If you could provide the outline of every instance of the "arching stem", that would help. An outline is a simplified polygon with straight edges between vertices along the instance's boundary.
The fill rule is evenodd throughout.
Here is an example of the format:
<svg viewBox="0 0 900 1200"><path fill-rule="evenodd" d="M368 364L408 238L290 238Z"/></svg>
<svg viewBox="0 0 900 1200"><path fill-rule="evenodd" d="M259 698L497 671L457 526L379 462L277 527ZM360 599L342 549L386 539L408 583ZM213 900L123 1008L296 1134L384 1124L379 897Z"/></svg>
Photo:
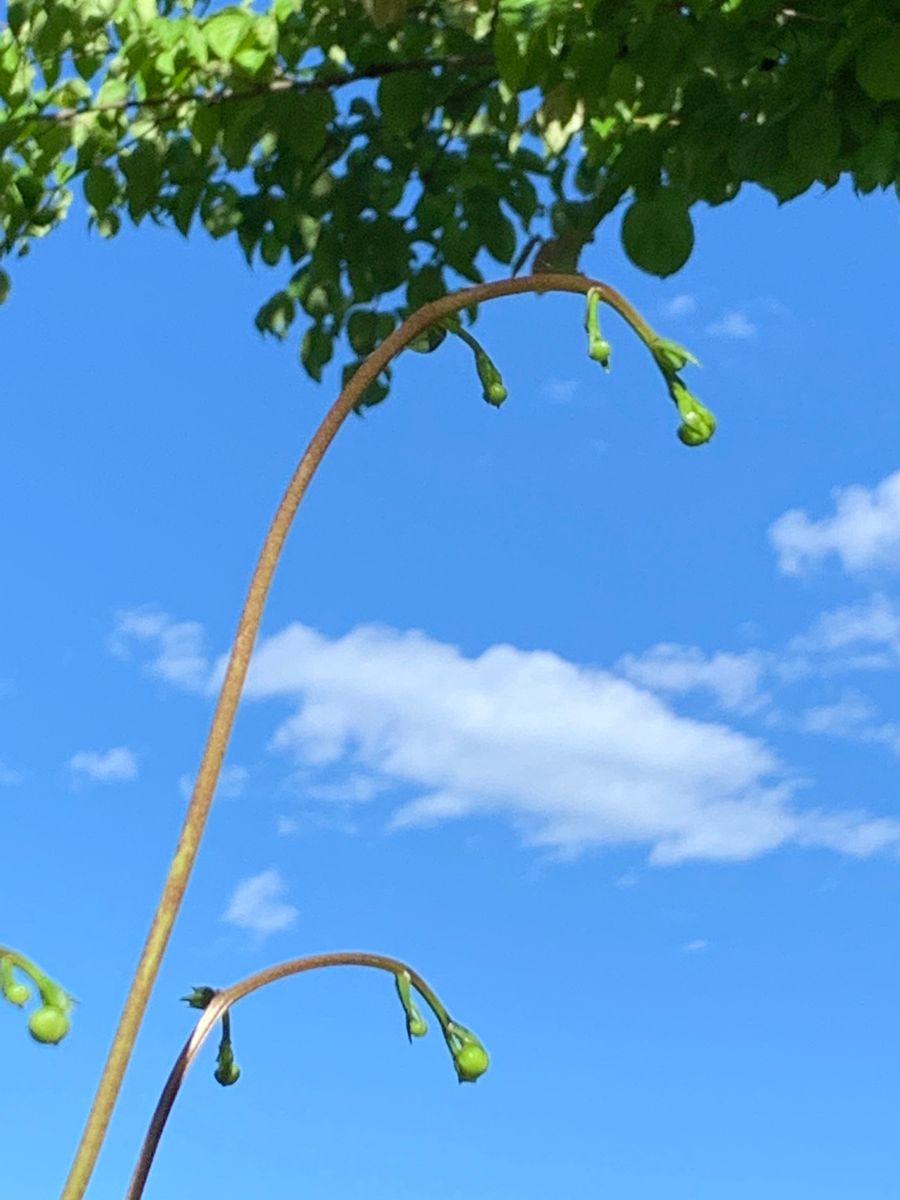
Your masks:
<svg viewBox="0 0 900 1200"><path fill-rule="evenodd" d="M231 1007L241 999L273 982L307 971L336 966L359 966L383 970L395 975L406 971L411 983L424 998L444 1029L453 1024L448 1012L426 981L411 967L396 958L369 953L353 951L326 953L301 957L264 969L225 989L217 990L202 1014L174 1063L157 1103L124 1200L140 1200L163 1132L177 1096L189 1068L220 1018L226 1018Z"/></svg>
<svg viewBox="0 0 900 1200"><path fill-rule="evenodd" d="M173 858L123 1009L86 1124L60 1200L82 1200L98 1157L157 974L195 862L227 748L270 586L289 528L312 479L334 437L367 388L402 350L429 326L468 307L515 294L558 292L582 294L597 288L606 303L613 307L649 346L657 336L636 310L612 287L584 276L548 273L483 283L451 293L427 304L411 315L378 346L350 379L316 430L288 485L265 538L242 611L198 771Z"/></svg>

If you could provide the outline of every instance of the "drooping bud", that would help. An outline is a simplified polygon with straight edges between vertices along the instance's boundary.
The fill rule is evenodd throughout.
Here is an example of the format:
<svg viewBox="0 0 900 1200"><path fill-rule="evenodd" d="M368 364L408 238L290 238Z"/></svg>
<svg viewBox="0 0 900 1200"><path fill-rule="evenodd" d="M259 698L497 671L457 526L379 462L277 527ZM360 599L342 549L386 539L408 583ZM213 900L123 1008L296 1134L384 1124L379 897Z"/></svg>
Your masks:
<svg viewBox="0 0 900 1200"><path fill-rule="evenodd" d="M476 354L476 367L483 389L483 399L492 406L499 407L508 398L508 391L498 369L485 351L479 350Z"/></svg>
<svg viewBox="0 0 900 1200"><path fill-rule="evenodd" d="M424 1036L427 1032L428 1027L411 995L410 977L408 972L404 971L395 974L395 986L405 1013L407 1035L410 1041L415 1037Z"/></svg>
<svg viewBox="0 0 900 1200"><path fill-rule="evenodd" d="M231 1086L237 1082L241 1073L240 1067L235 1061L231 1041L223 1038L218 1051L216 1068L214 1072L214 1078L223 1087Z"/></svg>
<svg viewBox="0 0 900 1200"><path fill-rule="evenodd" d="M444 1029L444 1036L452 1055L459 1082L474 1082L488 1070L490 1060L488 1053L478 1038L469 1030L455 1022L450 1021Z"/></svg>
<svg viewBox="0 0 900 1200"><path fill-rule="evenodd" d="M7 1001L19 1007L23 1006L30 998L31 990L27 985L18 981L13 974L13 963L11 958L5 956L0 959L0 990Z"/></svg>
<svg viewBox="0 0 900 1200"><path fill-rule="evenodd" d="M669 381L670 393L682 419L682 424L677 431L679 439L687 446L696 446L708 442L715 432L717 426L714 415L689 390L677 376L672 376Z"/></svg>
<svg viewBox="0 0 900 1200"><path fill-rule="evenodd" d="M598 289L593 288L588 291L585 324L588 335L588 352L591 359L600 363L609 372L612 349L611 345L602 335L599 322L599 306L603 296Z"/></svg>
<svg viewBox="0 0 900 1200"><path fill-rule="evenodd" d="M71 1023L66 1012L56 1007L45 1004L31 1013L28 1022L28 1027L32 1037L38 1042L46 1044L58 1044L69 1032Z"/></svg>

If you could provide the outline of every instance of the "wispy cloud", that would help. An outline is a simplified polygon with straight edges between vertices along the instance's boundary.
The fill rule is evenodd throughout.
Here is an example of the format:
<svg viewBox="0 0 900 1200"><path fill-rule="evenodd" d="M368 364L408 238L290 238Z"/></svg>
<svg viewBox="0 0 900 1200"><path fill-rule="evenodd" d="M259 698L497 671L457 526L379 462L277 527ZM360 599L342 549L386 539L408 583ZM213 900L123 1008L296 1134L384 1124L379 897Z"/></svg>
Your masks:
<svg viewBox="0 0 900 1200"><path fill-rule="evenodd" d="M278 870L270 869L241 881L234 890L222 919L226 922L262 936L282 931L294 924L298 914L297 908L282 899L288 888Z"/></svg>
<svg viewBox="0 0 900 1200"><path fill-rule="evenodd" d="M682 947L682 951L688 954L692 954L704 951L708 949L709 943L707 939L697 938L685 943Z"/></svg>
<svg viewBox="0 0 900 1200"><path fill-rule="evenodd" d="M770 527L769 538L777 553L781 572L790 575L798 575L833 554L838 557L844 570L851 573L873 568L897 569L900 565L900 471L896 471L871 489L858 485L834 489L832 493L835 508L832 515L814 521L801 509L793 509L783 514Z"/></svg>
<svg viewBox="0 0 900 1200"><path fill-rule="evenodd" d="M90 751L80 751L73 755L68 764L74 776L96 782L125 782L137 778L138 770L136 759L131 750L125 747L116 747L104 752Z"/></svg>
<svg viewBox="0 0 900 1200"><path fill-rule="evenodd" d="M895 755L900 755L900 723L880 720L874 706L866 697L853 690L847 692L835 703L811 707L802 714L800 724L803 731L827 735L853 741L884 746Z"/></svg>
<svg viewBox="0 0 900 1200"><path fill-rule="evenodd" d="M20 771L15 770L9 767L0 760L0 786L10 786L21 782L23 775Z"/></svg>
<svg viewBox="0 0 900 1200"><path fill-rule="evenodd" d="M675 319L695 314L698 306L696 297L689 293L682 293L674 296L661 304L660 309L663 316L670 319Z"/></svg>
<svg viewBox="0 0 900 1200"><path fill-rule="evenodd" d="M900 667L900 609L883 593L875 593L864 601L823 612L809 630L791 639L779 668L786 678L809 675L830 676L857 671L884 671Z"/></svg>
<svg viewBox="0 0 900 1200"><path fill-rule="evenodd" d="M740 654L721 652L708 655L698 648L667 643L660 643L639 655L627 654L618 661L617 668L630 679L654 691L672 694L682 694L697 690L709 692L724 709L742 712L755 712L766 703L768 697L759 689L766 664L765 658L758 650Z"/></svg>
<svg viewBox="0 0 900 1200"><path fill-rule="evenodd" d="M293 818L281 815L276 819L276 831L279 836L292 836L298 834L300 827L299 822Z"/></svg>
<svg viewBox="0 0 900 1200"><path fill-rule="evenodd" d="M119 612L116 616L115 628L109 640L110 651L119 658L130 659L140 652L151 655L144 664L149 673L192 691L204 691L208 684L210 664L204 650L204 630L198 622L175 621L164 612L154 609L138 609Z"/></svg>
<svg viewBox="0 0 900 1200"><path fill-rule="evenodd" d="M712 337L728 339L745 340L756 336L758 329L743 310L731 310L726 312L718 319L706 326L706 333Z"/></svg>
<svg viewBox="0 0 900 1200"><path fill-rule="evenodd" d="M573 379L565 379L551 378L544 382L542 389L543 396L552 402L563 404L571 402L580 388L580 381Z"/></svg>

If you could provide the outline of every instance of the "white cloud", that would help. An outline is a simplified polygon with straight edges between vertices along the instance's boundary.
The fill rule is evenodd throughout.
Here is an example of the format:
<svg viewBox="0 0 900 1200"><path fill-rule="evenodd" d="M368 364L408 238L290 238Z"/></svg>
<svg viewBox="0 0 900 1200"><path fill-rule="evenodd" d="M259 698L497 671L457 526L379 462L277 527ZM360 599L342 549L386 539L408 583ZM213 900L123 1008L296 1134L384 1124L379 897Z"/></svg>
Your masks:
<svg viewBox="0 0 900 1200"><path fill-rule="evenodd" d="M711 336L721 338L744 340L754 337L757 332L757 327L742 310L732 310L723 314L721 318L709 324L706 328L706 333Z"/></svg>
<svg viewBox="0 0 900 1200"><path fill-rule="evenodd" d="M307 795L313 799L353 804L367 803L374 799L379 793L384 791L387 786L384 781L378 780L368 775L355 774L338 783L327 783L307 785L304 790Z"/></svg>
<svg viewBox="0 0 900 1200"><path fill-rule="evenodd" d="M861 853L900 845L900 822L874 820L856 812L833 818L791 806L794 784L764 742L721 725L679 717L660 699L609 672L581 667L552 654L496 645L474 659L421 633L362 627L334 641L296 623L260 644L247 681L249 696L295 699L299 709L277 729L272 745L305 762L345 770L350 777L368 773L413 795L393 816L394 827L408 827L470 815L500 815L511 819L530 841L571 852L593 845L646 844L654 863L673 863L690 859L747 859L791 842ZM735 684L729 696L747 695Z"/></svg>
<svg viewBox="0 0 900 1200"><path fill-rule="evenodd" d="M900 725L894 722L884 722L877 719L877 711L867 698L854 691L848 691L840 700L833 704L809 708L801 717L801 727L804 731L828 735L864 743L884 746L895 755L900 755Z"/></svg>
<svg viewBox="0 0 900 1200"><path fill-rule="evenodd" d="M222 919L227 922L260 935L266 935L285 930L295 922L298 912L297 908L281 899L288 888L277 869L269 869L240 882L235 889Z"/></svg>
<svg viewBox="0 0 900 1200"><path fill-rule="evenodd" d="M672 319L691 315L695 313L698 307L696 298L693 294L684 293L676 295L661 305L661 311L664 317Z"/></svg>
<svg viewBox="0 0 900 1200"><path fill-rule="evenodd" d="M697 648L661 645L642 656L627 656L619 666L631 679L564 661L554 654L498 645L473 660L423 634L362 626L335 641L297 623L259 644L247 681L248 698L280 697L298 707L276 730L270 747L294 755L304 772L303 789L312 798L345 804L367 802L391 788L405 797L389 822L396 829L486 814L511 820L527 840L570 855L590 846L644 844L653 863L675 863L689 859L744 860L787 844L824 846L850 854L900 850L900 822L854 811L830 815L792 805L798 784L764 742L723 725L681 717L645 687L674 694L704 688L724 707L742 713L757 712L769 699L758 689L762 676L796 678L812 669L792 643L793 659L761 653L705 655ZM195 630L194 646L203 643L199 627L150 614L152 621L138 627L157 651L171 628ZM853 736L900 751L900 726L873 724ZM201 671L157 671L181 686L197 690ZM837 715L807 710L806 727L836 725ZM815 636L821 641L843 637L825 615ZM206 691L224 668L223 659L211 673L203 655ZM278 831L294 832L285 817Z"/></svg>
<svg viewBox="0 0 900 1200"><path fill-rule="evenodd" d="M299 823L296 819L284 816L278 816L276 823L276 831L279 836L292 836L298 833L300 828Z"/></svg>
<svg viewBox="0 0 900 1200"><path fill-rule="evenodd" d="M542 392L545 398L556 403L570 403L579 389L581 383L577 380L551 378L543 383Z"/></svg>
<svg viewBox="0 0 900 1200"><path fill-rule="evenodd" d="M844 570L851 573L873 568L900 568L900 471L896 471L871 489L858 485L833 489L834 514L813 521L803 509L788 510L770 526L769 537L778 555L781 572L797 576L831 554L837 555Z"/></svg>
<svg viewBox="0 0 900 1200"><path fill-rule="evenodd" d="M824 612L807 632L792 639L788 648L795 657L785 659L786 668L795 669L798 674L809 673L817 658L821 673L851 670L882 670L896 667L900 662L900 612L890 599L880 593L875 593L866 601Z"/></svg>
<svg viewBox="0 0 900 1200"><path fill-rule="evenodd" d="M135 779L138 774L137 764L132 751L125 747L116 747L105 752L85 751L77 752L69 761L68 766L75 776L97 782L123 782Z"/></svg>
<svg viewBox="0 0 900 1200"><path fill-rule="evenodd" d="M699 648L661 642L640 655L629 654L620 659L617 668L633 681L658 692L681 694L696 690L708 691L724 709L743 712L755 711L765 704L766 698L760 691L760 682L765 669L765 660L760 652L752 651L741 654L721 652L706 656Z"/></svg>
<svg viewBox="0 0 900 1200"><path fill-rule="evenodd" d="M682 947L682 952L690 954L705 951L709 945L708 939L697 938L685 943Z"/></svg>
<svg viewBox="0 0 900 1200"><path fill-rule="evenodd" d="M0 786L10 786L21 782L23 777L22 773L6 766L3 762L0 762Z"/></svg>
<svg viewBox="0 0 900 1200"><path fill-rule="evenodd" d="M801 718L801 726L805 731L843 737L852 736L868 725L875 714L873 707L866 698L855 692L847 692L843 698L834 704L817 706L807 709Z"/></svg>
<svg viewBox="0 0 900 1200"><path fill-rule="evenodd" d="M163 612L151 608L118 612L115 627L109 641L110 651L118 657L128 659L133 657L136 646L150 651L152 657L146 665L147 672L192 691L204 691L208 685L210 664L204 650L204 630L198 622L177 622Z"/></svg>

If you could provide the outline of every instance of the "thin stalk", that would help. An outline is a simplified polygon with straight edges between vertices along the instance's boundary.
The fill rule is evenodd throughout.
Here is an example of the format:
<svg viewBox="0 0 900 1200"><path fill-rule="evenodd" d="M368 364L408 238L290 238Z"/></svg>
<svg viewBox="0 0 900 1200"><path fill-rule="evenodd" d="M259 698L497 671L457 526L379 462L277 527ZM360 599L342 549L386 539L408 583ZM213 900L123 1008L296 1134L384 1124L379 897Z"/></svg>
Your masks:
<svg viewBox="0 0 900 1200"><path fill-rule="evenodd" d="M351 951L326 953L301 957L264 969L225 989L217 990L202 1014L175 1061L161 1093L149 1126L124 1200L140 1200L164 1129L188 1070L219 1019L227 1020L230 1008L241 999L273 982L311 970L336 966L359 966L383 970L395 975L406 971L412 984L427 1002L444 1029L452 1023L449 1014L428 984L414 969L398 959L373 953Z"/></svg>
<svg viewBox="0 0 900 1200"><path fill-rule="evenodd" d="M424 305L392 332L358 368L320 423L289 482L264 541L247 594L191 796L169 871L129 990L99 1084L60 1200L82 1200L98 1157L157 974L196 859L233 725L271 582L292 521L314 475L334 437L367 388L402 350L431 325L468 307L513 294L557 292L583 294L596 289L649 346L657 335L638 313L613 287L581 275L547 273L489 282L457 291Z"/></svg>

